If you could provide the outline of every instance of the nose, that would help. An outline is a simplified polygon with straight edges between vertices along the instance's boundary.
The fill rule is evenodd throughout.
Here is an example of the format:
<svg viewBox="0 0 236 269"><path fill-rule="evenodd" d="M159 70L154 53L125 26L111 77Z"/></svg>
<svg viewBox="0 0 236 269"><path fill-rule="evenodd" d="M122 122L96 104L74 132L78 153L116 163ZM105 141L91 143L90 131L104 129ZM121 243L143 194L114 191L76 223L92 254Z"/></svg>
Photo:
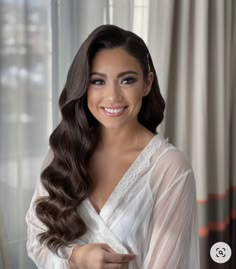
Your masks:
<svg viewBox="0 0 236 269"><path fill-rule="evenodd" d="M113 83L107 86L106 95L108 100L113 101L121 101L123 99L122 92L120 88L116 83Z"/></svg>

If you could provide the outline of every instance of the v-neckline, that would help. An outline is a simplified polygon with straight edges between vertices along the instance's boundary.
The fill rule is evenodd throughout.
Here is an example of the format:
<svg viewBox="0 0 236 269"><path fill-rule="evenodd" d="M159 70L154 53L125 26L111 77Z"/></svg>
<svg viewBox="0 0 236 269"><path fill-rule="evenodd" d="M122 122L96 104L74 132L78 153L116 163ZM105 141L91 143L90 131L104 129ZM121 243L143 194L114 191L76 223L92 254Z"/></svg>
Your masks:
<svg viewBox="0 0 236 269"><path fill-rule="evenodd" d="M158 135L159 134L155 134L140 152L138 155L129 167L125 172L114 188L100 210L98 212L90 200L89 197L85 199L85 201L95 214L101 217L103 217L103 212L106 212L113 199L115 195L123 186L128 179L130 174L133 173L137 173L137 170L135 169L143 158L142 158L148 150L148 149L153 143Z"/></svg>

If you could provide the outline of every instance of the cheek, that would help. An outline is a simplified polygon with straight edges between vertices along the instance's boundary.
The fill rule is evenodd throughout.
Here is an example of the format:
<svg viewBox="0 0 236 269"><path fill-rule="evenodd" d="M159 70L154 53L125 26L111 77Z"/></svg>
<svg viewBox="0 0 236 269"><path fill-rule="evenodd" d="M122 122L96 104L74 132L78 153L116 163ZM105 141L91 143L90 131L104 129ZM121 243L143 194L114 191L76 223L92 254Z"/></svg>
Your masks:
<svg viewBox="0 0 236 269"><path fill-rule="evenodd" d="M138 107L140 105L141 107L143 96L143 94L141 90L139 89L137 90L136 88L136 91L131 94L129 98L134 105L135 103Z"/></svg>
<svg viewBox="0 0 236 269"><path fill-rule="evenodd" d="M144 90L142 87L139 91L139 93L136 97L137 102L139 105L139 110L141 108L143 100L144 95L145 97Z"/></svg>
<svg viewBox="0 0 236 269"><path fill-rule="evenodd" d="M89 110L90 108L95 106L98 100L97 95L95 92L95 91L88 89L87 94L87 103Z"/></svg>
<svg viewBox="0 0 236 269"><path fill-rule="evenodd" d="M140 98L137 102L137 107L136 105L137 109L138 114L142 106L142 97L140 97Z"/></svg>

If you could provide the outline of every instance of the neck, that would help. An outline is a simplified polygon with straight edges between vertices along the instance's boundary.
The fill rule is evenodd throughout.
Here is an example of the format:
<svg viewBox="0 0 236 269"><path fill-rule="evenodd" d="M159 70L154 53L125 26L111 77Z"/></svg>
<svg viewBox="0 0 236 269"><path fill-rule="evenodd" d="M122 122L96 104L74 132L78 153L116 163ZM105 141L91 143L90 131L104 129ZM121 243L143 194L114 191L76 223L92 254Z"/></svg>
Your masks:
<svg viewBox="0 0 236 269"><path fill-rule="evenodd" d="M106 128L102 127L101 132L101 140L99 144L100 149L119 151L124 151L125 149L129 149L135 147L137 147L140 143L142 139L148 135L151 136L149 135L153 134L146 129L140 124L138 122L137 124L122 128L117 129L115 128Z"/></svg>

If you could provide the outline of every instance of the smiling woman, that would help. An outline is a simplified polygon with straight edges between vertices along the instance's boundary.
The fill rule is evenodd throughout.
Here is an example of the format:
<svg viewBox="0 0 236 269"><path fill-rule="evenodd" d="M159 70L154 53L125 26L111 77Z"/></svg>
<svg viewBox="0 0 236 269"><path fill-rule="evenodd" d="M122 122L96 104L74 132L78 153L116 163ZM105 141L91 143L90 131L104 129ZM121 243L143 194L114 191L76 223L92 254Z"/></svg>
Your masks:
<svg viewBox="0 0 236 269"><path fill-rule="evenodd" d="M142 98L148 94L151 88L153 77L153 72L149 73L147 78L144 80L141 66L138 60L127 52L125 49L119 47L117 48L103 50L97 53L92 63L90 78L90 82L87 93L88 99L88 108L95 118L101 123L103 127L126 128L127 123L130 129L135 130L139 125L137 117L142 104ZM114 121L114 116L118 120ZM102 128L100 129L104 130L106 129Z"/></svg>
<svg viewBox="0 0 236 269"><path fill-rule="evenodd" d="M94 30L81 46L69 70L66 83L59 100L62 118L60 123L50 136L50 149L47 157L26 218L28 226L28 239L27 246L29 255L39 268L62 269L94 269L98 268L109 269L115 268L144 269L198 269L199 267L195 180L191 166L181 153L158 133L156 129L163 119L165 104L160 92L156 74L149 51L142 39L133 33L112 25L103 25Z"/></svg>

